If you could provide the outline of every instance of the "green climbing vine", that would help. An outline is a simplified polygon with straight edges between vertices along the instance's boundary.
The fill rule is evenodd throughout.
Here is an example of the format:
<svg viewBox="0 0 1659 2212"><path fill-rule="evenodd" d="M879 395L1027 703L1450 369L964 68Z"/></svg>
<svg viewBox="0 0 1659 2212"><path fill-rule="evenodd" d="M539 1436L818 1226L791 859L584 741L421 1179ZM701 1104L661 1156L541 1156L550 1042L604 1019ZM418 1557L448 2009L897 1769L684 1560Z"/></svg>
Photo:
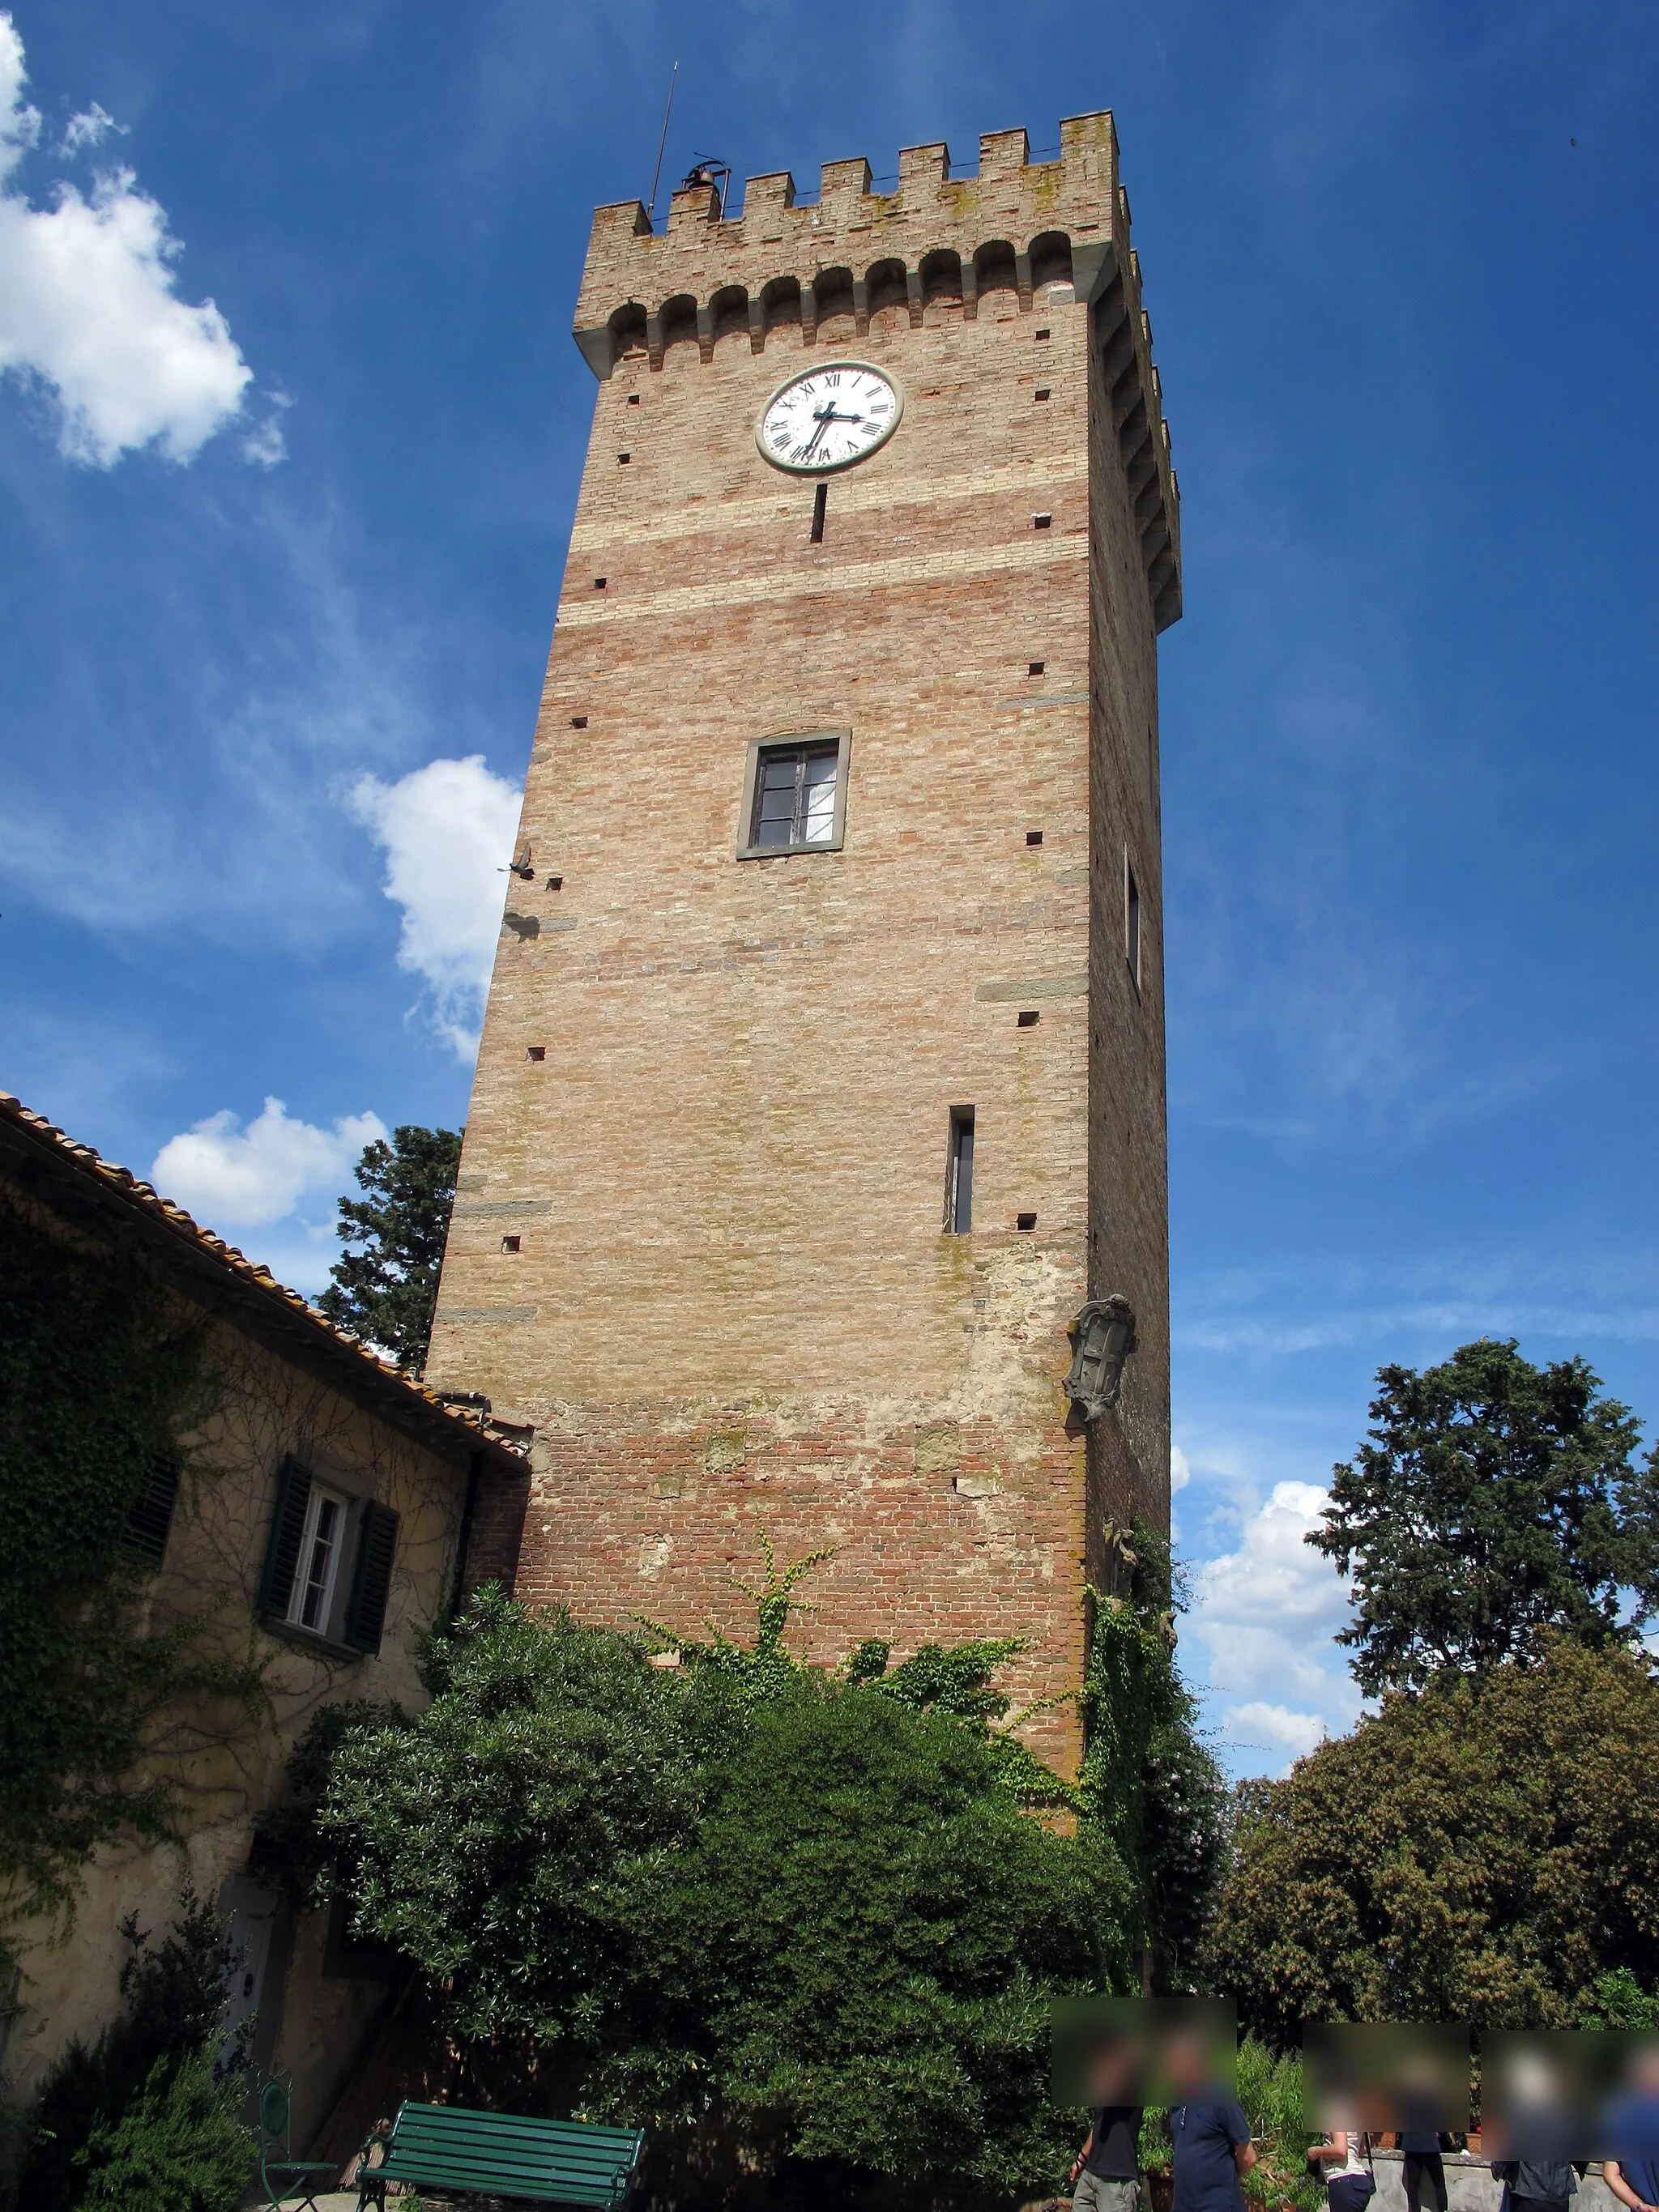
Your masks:
<svg viewBox="0 0 1659 2212"><path fill-rule="evenodd" d="M150 1725L162 1709L191 1687L223 1688L222 1668L201 1662L194 1649L199 1620L150 1626L144 1565L125 1545L130 1516L161 1458L209 1411L214 1395L201 1330L141 1267L102 1249L75 1248L8 1206L0 1217L6 1260L0 1274L0 1916L11 1920L58 1914L73 1905L79 1869L95 1849L123 1831L154 1839L167 1832L173 1806L167 1784L143 1774L139 1764ZM15 1948L0 1942L0 1967L14 1963Z"/></svg>
<svg viewBox="0 0 1659 2212"><path fill-rule="evenodd" d="M948 1716L982 1731L1005 1790L1027 1808L1075 1806L1076 1790L1030 1751L1014 1731L1036 1706L1024 1708L1006 1726L1012 1700L992 1686L992 1675L1029 1646L1029 1638L973 1639L954 1646L925 1645L890 1672L890 1644L879 1638L866 1639L836 1671L836 1681L872 1690L914 1711ZM834 1553L828 1546L778 1569L769 1535L762 1533L764 1580L756 1583L734 1577L732 1582L757 1607L754 1644L738 1645L711 1620L707 1641L684 1636L641 1615L637 1617L660 1651L672 1651L686 1664L720 1676L734 1688L741 1702L752 1707L775 1697L812 1670L788 1650L785 1638L793 1614L811 1610L811 1601L794 1595L798 1583Z"/></svg>
<svg viewBox="0 0 1659 2212"><path fill-rule="evenodd" d="M1109 1531L1126 1588L1120 1595L1091 1590L1093 1619L1081 1705L1087 1747L1076 1794L1079 1815L1110 1840L1139 1898L1145 1938L1166 1982L1180 1987L1196 1957L1226 1860L1225 1784L1218 1766L1197 1731L1194 1704L1176 1668L1175 1621L1182 1595L1166 1542L1139 1519L1128 1532Z"/></svg>

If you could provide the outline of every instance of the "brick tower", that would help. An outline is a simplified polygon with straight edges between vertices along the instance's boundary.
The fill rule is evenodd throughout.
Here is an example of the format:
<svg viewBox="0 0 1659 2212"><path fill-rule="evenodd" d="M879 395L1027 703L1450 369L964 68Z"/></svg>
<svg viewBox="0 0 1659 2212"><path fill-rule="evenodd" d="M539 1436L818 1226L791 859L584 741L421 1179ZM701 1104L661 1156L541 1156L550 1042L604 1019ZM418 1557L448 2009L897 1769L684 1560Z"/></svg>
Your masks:
<svg viewBox="0 0 1659 2212"><path fill-rule="evenodd" d="M1013 1685L1021 1700L1060 1697L1026 1731L1046 1757L1075 1763L1085 1582L1110 1577L1109 1527L1169 1512L1167 1221L1156 635L1180 614L1177 495L1109 114L1067 120L1059 159L1031 163L1024 131L984 137L977 178L952 179L944 145L905 150L896 191L874 193L865 161L827 164L817 203L799 203L787 174L750 179L736 218L704 179L676 192L665 236L635 202L597 211L575 323L599 391L479 1059L428 1375L535 1425L534 1475L519 1538L518 1594L597 1621L744 1620L728 1577L754 1571L764 1530L782 1558L836 1546L811 1582L805 1649L833 1658L867 1635L896 1645L1018 1632L1032 1639ZM1088 1300L1107 1385L1066 1393L1071 1327Z"/></svg>

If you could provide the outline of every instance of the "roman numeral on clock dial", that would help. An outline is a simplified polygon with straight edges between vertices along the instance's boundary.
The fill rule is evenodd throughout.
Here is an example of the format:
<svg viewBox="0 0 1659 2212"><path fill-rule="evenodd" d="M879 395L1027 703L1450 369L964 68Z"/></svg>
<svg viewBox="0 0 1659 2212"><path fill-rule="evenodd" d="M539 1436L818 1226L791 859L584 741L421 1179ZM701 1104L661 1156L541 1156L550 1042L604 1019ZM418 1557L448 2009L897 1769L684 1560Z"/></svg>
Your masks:
<svg viewBox="0 0 1659 2212"><path fill-rule="evenodd" d="M862 461L878 451L897 428L902 411L902 398L890 376L867 363L843 362L823 365L791 378L771 395L757 425L757 444L763 456L773 465L792 473L820 475Z"/></svg>

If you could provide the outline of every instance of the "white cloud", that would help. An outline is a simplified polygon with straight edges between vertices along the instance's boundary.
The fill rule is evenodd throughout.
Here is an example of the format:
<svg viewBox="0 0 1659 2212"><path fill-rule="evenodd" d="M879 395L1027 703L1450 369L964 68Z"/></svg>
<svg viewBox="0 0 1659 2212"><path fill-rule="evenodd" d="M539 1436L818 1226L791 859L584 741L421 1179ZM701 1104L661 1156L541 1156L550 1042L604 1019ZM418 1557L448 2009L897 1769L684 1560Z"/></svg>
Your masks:
<svg viewBox="0 0 1659 2212"><path fill-rule="evenodd" d="M0 10L0 179L3 179L39 138L41 119L38 110L23 103L22 89L27 79L22 45L9 14Z"/></svg>
<svg viewBox="0 0 1659 2212"><path fill-rule="evenodd" d="M1296 1711L1280 1704L1252 1701L1227 1708L1223 1717L1226 1739L1241 1752L1271 1753L1282 1749L1287 1755L1279 1771L1285 1773L1294 1760L1312 1752L1329 1734L1326 1722L1316 1714Z"/></svg>
<svg viewBox="0 0 1659 2212"><path fill-rule="evenodd" d="M1192 1480L1192 1471L1187 1455L1178 1445L1172 1444L1170 1455L1170 1489L1173 1496L1186 1488Z"/></svg>
<svg viewBox="0 0 1659 2212"><path fill-rule="evenodd" d="M95 146L112 131L125 136L126 126L120 125L94 100L88 109L73 115L65 128L59 149L66 155L72 156L88 148Z"/></svg>
<svg viewBox="0 0 1659 2212"><path fill-rule="evenodd" d="M268 1096L259 1115L244 1127L229 1109L215 1114L163 1145L150 1170L150 1181L161 1193L185 1206L207 1227L254 1227L283 1219L312 1192L337 1197L365 1145L388 1133L374 1112L341 1118L330 1131L289 1117L283 1101Z"/></svg>
<svg viewBox="0 0 1659 2212"><path fill-rule="evenodd" d="M39 112L23 104L24 52L11 16L0 11L0 371L52 392L58 405L58 448L71 460L108 468L125 453L155 442L169 459L186 463L216 430L239 413L252 374L212 301L192 306L175 296L173 263L179 251L161 205L137 188L132 171L119 167L100 173L88 198L73 185L59 183L52 206L36 209L11 179L18 163L40 137ZM72 120L64 143L94 144L109 123L96 106Z"/></svg>
<svg viewBox="0 0 1659 2212"><path fill-rule="evenodd" d="M1309 1482L1279 1481L1267 1501L1245 1522L1238 1548L1198 1566L1192 1577L1191 1632L1208 1651L1210 1684L1222 1694L1247 1699L1255 1692L1274 1703L1287 1690L1298 1698L1352 1713L1358 1711L1358 1698L1345 1672L1336 1675L1322 1662L1337 1657L1329 1640L1347 1620L1347 1588L1332 1563L1302 1540L1320 1517L1329 1493Z"/></svg>
<svg viewBox="0 0 1659 2212"><path fill-rule="evenodd" d="M281 422L282 412L294 404L291 396L280 390L272 390L268 395L270 410L263 420L253 425L241 441L240 449L245 460L270 471L287 458L287 448Z"/></svg>
<svg viewBox="0 0 1659 2212"><path fill-rule="evenodd" d="M386 855L385 895L404 909L398 965L422 977L430 989L434 1024L464 1062L475 1056L482 1009L500 929L520 805L519 787L489 772L481 754L459 760L436 759L389 786L368 775L353 786L350 805Z"/></svg>

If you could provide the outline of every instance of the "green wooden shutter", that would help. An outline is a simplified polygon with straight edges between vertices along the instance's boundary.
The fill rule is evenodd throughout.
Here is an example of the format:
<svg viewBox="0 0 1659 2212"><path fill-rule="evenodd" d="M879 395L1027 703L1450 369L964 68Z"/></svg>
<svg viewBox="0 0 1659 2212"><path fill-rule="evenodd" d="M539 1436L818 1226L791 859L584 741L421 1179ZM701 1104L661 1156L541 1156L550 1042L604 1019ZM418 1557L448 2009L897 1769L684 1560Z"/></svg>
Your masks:
<svg viewBox="0 0 1659 2212"><path fill-rule="evenodd" d="M124 1547L149 1567L159 1568L162 1565L179 1486L180 1473L179 1461L170 1453L161 1453L153 1460L143 1489L131 1508L123 1538Z"/></svg>
<svg viewBox="0 0 1659 2212"><path fill-rule="evenodd" d="M287 1615L298 1566L312 1479L307 1469L291 1458L284 1461L279 1474L276 1501L261 1580L259 1606L263 1613L282 1618Z"/></svg>
<svg viewBox="0 0 1659 2212"><path fill-rule="evenodd" d="M363 1509L353 1580L343 1626L343 1641L351 1648L368 1655L378 1654L380 1645L396 1546L399 1518L396 1512L371 1501Z"/></svg>

